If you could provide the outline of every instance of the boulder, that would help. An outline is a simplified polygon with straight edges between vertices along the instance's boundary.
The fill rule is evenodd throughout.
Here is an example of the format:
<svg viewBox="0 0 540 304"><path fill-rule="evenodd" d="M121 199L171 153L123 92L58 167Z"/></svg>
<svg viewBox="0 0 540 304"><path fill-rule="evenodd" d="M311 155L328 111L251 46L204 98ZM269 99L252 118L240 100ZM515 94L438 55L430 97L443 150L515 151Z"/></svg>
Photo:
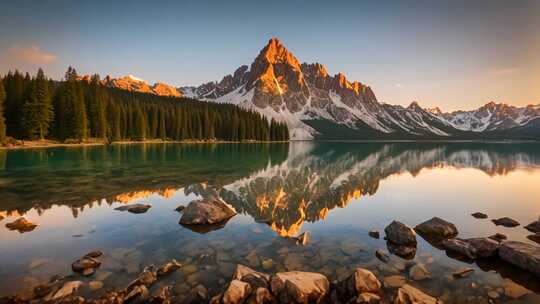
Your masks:
<svg viewBox="0 0 540 304"><path fill-rule="evenodd" d="M537 220L533 222L524 227L525 228L530 231L534 233L540 233L540 220Z"/></svg>
<svg viewBox="0 0 540 304"><path fill-rule="evenodd" d="M101 262L91 257L86 256L80 259L79 259L72 263L72 270L75 272L82 273L86 272L87 274L85 275L89 275L89 270L93 270L101 265Z"/></svg>
<svg viewBox="0 0 540 304"><path fill-rule="evenodd" d="M23 233L33 231L37 226L38 225L27 220L23 217L20 218L12 222L5 225L8 229L13 231L14 230L18 231L19 233Z"/></svg>
<svg viewBox="0 0 540 304"><path fill-rule="evenodd" d="M157 271L157 276L163 276L171 273L182 267L182 264L181 264L174 259L172 259L172 260L159 267Z"/></svg>
<svg viewBox="0 0 540 304"><path fill-rule="evenodd" d="M184 210L183 214L180 220L180 224L189 225L196 225L215 224L224 222L234 216L236 212L233 207L229 205L220 199L203 199L190 202Z"/></svg>
<svg viewBox="0 0 540 304"><path fill-rule="evenodd" d="M392 223L388 225L385 229L386 239L391 242L398 245L416 245L417 241L416 240L416 236L414 231L403 223L397 221L393 221Z"/></svg>
<svg viewBox="0 0 540 304"><path fill-rule="evenodd" d="M375 230L370 230L368 233L369 236L373 238L378 239L380 238L380 234L379 231Z"/></svg>
<svg viewBox="0 0 540 304"><path fill-rule="evenodd" d="M500 243L490 238L471 238L464 240L468 243L473 247L476 252L477 257L481 257L485 258L490 257L497 255L498 250L500 246Z"/></svg>
<svg viewBox="0 0 540 304"><path fill-rule="evenodd" d="M358 267L352 277L354 280L354 284L357 294L367 293L371 293L378 294L380 291L382 285L375 275L370 271L366 269Z"/></svg>
<svg viewBox="0 0 540 304"><path fill-rule="evenodd" d="M474 218L481 219L486 219L488 217L487 214L479 212L476 212L470 215L474 217Z"/></svg>
<svg viewBox="0 0 540 304"><path fill-rule="evenodd" d="M523 269L534 273L540 276L540 247L538 246L516 241L504 241L499 249L499 257L503 260L514 265L519 267Z"/></svg>
<svg viewBox="0 0 540 304"><path fill-rule="evenodd" d="M128 205L122 206L115 208L115 210L122 211L127 211L134 214L140 214L145 213L153 206L146 204L131 204L133 205Z"/></svg>
<svg viewBox="0 0 540 304"><path fill-rule="evenodd" d="M418 225L414 228L416 232L426 239L441 240L455 237L459 233L455 225L442 219L437 217L433 217L433 218Z"/></svg>
<svg viewBox="0 0 540 304"><path fill-rule="evenodd" d="M469 243L465 240L464 240L457 238L452 238L454 239L444 240L442 244L446 250L461 254L462 255L470 259L474 259L477 257L477 253L475 248Z"/></svg>
<svg viewBox="0 0 540 304"><path fill-rule="evenodd" d="M271 277L270 284L272 293L277 296L279 301L286 303L294 302L297 303L321 303L329 294L330 284L327 278L323 274L308 272L292 271L278 273Z"/></svg>
<svg viewBox="0 0 540 304"><path fill-rule="evenodd" d="M248 283L238 280L232 280L227 288L224 293L222 300L223 304L240 304L244 302L249 296L251 292L251 287Z"/></svg>
<svg viewBox="0 0 540 304"><path fill-rule="evenodd" d="M442 301L439 301L435 298L431 296L426 294L418 289L407 284L406 284L399 288L395 299L393 304L442 304Z"/></svg>
<svg viewBox="0 0 540 304"><path fill-rule="evenodd" d="M515 227L520 225L520 223L508 217L502 217L504 218L494 219L492 221L493 223L498 226L511 227Z"/></svg>

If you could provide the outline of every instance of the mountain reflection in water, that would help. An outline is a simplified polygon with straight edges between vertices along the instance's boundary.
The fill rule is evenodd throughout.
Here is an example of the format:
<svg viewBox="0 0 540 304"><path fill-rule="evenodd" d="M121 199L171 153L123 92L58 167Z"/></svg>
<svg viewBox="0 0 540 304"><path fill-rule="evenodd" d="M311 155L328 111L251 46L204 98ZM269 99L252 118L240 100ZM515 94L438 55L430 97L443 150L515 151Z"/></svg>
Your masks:
<svg viewBox="0 0 540 304"><path fill-rule="evenodd" d="M247 214L257 221L266 223L281 236L296 236L304 223L322 220L336 207L344 208L352 199L375 194L381 181L395 174L409 173L414 177L423 169L449 167L478 169L491 176L507 174L519 168L528 169L540 166L540 144L456 143L365 143L361 144L300 142L292 144L199 145L167 145L153 144L82 148L68 148L1 152L0 193L5 202L0 206L0 215L7 216L23 215L27 210L34 209L41 213L55 205L65 205L71 207L74 218L82 211L95 205L129 202L156 194L168 198L181 188L186 195L195 194L201 196L218 195L234 206L239 213Z"/></svg>

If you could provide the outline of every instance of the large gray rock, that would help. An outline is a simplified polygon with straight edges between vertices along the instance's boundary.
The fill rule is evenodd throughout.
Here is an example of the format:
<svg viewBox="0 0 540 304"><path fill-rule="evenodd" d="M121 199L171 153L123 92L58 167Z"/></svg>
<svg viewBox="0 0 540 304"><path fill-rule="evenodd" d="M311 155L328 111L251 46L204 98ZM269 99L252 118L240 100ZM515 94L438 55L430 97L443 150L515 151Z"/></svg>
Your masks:
<svg viewBox="0 0 540 304"><path fill-rule="evenodd" d="M417 241L416 240L416 235L414 231L409 227L402 223L398 221L394 221L385 228L386 239L391 242L397 245L405 245L407 246L416 245Z"/></svg>
<svg viewBox="0 0 540 304"><path fill-rule="evenodd" d="M468 242L465 240L457 238L453 238L453 239L444 240L442 243L443 247L447 250L458 253L470 259L476 259L477 257L477 252L475 248Z"/></svg>
<svg viewBox="0 0 540 304"><path fill-rule="evenodd" d="M327 296L329 294L330 284L328 280L324 275L318 273L293 271L291 272L284 272L278 273L271 278L270 283L272 293L281 301L285 303L321 303Z"/></svg>
<svg viewBox="0 0 540 304"><path fill-rule="evenodd" d="M540 220L537 220L533 222L524 227L525 228L530 231L536 233L540 233Z"/></svg>
<svg viewBox="0 0 540 304"><path fill-rule="evenodd" d="M442 304L442 302L431 296L426 294L418 289L407 284L405 284L399 289L393 304Z"/></svg>
<svg viewBox="0 0 540 304"><path fill-rule="evenodd" d="M115 210L122 211L127 211L131 213L136 214L146 213L152 206L147 204L131 204L133 205L128 205L122 206L115 208Z"/></svg>
<svg viewBox="0 0 540 304"><path fill-rule="evenodd" d="M500 246L499 242L490 238L471 238L464 240L468 243L474 248L478 257L490 257L496 255Z"/></svg>
<svg viewBox="0 0 540 304"><path fill-rule="evenodd" d="M220 199L203 199L190 202L183 212L180 223L186 225L192 225L217 224L225 221L237 214L233 207L229 205Z"/></svg>
<svg viewBox="0 0 540 304"><path fill-rule="evenodd" d="M459 233L455 225L442 219L437 217L433 217L433 218L418 225L414 228L417 233L426 238L438 240L441 240L455 237Z"/></svg>
<svg viewBox="0 0 540 304"><path fill-rule="evenodd" d="M501 259L507 262L517 266L523 269L534 273L540 277L540 247L533 245L521 242L513 241L504 241L499 249L499 255Z"/></svg>

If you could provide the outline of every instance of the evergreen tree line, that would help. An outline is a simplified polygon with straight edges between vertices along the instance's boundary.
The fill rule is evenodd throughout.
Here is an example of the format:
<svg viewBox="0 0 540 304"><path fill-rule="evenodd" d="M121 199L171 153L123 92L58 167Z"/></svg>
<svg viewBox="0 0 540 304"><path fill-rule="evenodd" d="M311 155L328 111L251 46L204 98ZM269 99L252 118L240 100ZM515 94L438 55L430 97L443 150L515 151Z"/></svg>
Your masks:
<svg viewBox="0 0 540 304"><path fill-rule="evenodd" d="M286 124L267 119L257 112L242 109L234 105L204 102L186 98L168 97L125 91L104 86L97 75L92 76L90 80L81 80L75 69L69 67L65 75L65 79L59 82L48 79L40 68L35 77L11 71L0 80L0 141L4 141L6 136L18 139L47 139L84 141L90 138L97 138L109 141L158 139L169 140L278 141L289 140L289 133Z"/></svg>

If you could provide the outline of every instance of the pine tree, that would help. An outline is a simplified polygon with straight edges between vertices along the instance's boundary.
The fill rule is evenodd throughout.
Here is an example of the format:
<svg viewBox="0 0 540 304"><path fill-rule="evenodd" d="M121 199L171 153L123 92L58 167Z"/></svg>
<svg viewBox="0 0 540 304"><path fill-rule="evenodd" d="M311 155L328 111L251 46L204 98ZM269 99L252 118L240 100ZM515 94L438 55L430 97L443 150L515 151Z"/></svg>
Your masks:
<svg viewBox="0 0 540 304"><path fill-rule="evenodd" d="M21 120L23 124L25 137L32 139L44 139L48 134L53 117L54 116L52 102L49 92L49 84L47 79L46 79L42 69L39 69L36 77L32 82L26 98L22 107Z"/></svg>
<svg viewBox="0 0 540 304"><path fill-rule="evenodd" d="M6 97L6 95L3 84L3 82L0 78L0 143L2 143L5 141L6 133L6 127L4 113L4 105Z"/></svg>

